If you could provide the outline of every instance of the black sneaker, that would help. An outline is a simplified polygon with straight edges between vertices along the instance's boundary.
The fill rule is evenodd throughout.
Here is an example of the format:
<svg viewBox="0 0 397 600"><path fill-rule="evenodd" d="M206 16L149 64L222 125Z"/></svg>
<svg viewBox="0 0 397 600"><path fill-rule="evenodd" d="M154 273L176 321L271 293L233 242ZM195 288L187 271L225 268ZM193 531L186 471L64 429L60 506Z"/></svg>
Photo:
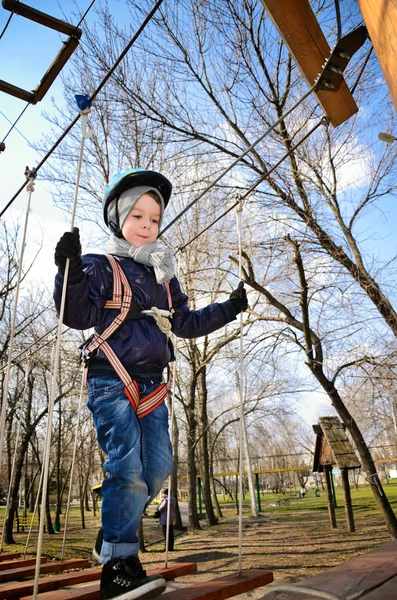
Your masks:
<svg viewBox="0 0 397 600"><path fill-rule="evenodd" d="M117 600L149 600L158 596L164 592L166 588L166 581L159 575L147 576L143 569L138 557L130 557L126 559L116 559L111 561L103 566L100 587L100 600L107 600L113 599Z"/></svg>
<svg viewBox="0 0 397 600"><path fill-rule="evenodd" d="M103 527L100 527L97 536L94 548L93 549L92 553L95 559L99 562L100 562L100 557L103 540L104 531Z"/></svg>

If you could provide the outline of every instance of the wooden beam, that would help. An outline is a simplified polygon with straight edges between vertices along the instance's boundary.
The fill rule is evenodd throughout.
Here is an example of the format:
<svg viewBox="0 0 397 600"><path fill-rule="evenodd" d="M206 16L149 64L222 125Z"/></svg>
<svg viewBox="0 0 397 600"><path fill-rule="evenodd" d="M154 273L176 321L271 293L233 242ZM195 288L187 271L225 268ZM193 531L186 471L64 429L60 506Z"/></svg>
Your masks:
<svg viewBox="0 0 397 600"><path fill-rule="evenodd" d="M357 0L370 37L380 64L385 80L390 92L394 105L397 111L397 80L396 76L397 64L397 0Z"/></svg>
<svg viewBox="0 0 397 600"><path fill-rule="evenodd" d="M30 566L36 564L36 558L31 558L27 559L15 560L0 562L0 572L11 569L17 569ZM47 562L47 557L42 557L40 562L43 564Z"/></svg>
<svg viewBox="0 0 397 600"><path fill-rule="evenodd" d="M224 600L231 597L248 592L273 582L273 572L264 570L253 570L246 570L241 572L241 576L234 574L229 575L212 580L199 583L193 586L183 588L166 593L164 597L168 600Z"/></svg>
<svg viewBox="0 0 397 600"><path fill-rule="evenodd" d="M36 22L47 27L70 36L75 36L80 38L82 34L82 30L71 24L51 16L23 3L18 0L2 0L3 8L21 16Z"/></svg>
<svg viewBox="0 0 397 600"><path fill-rule="evenodd" d="M367 600L395 600L397 596L397 542L396 540L374 550L356 557L311 577L304 579L292 585L328 593L340 598L355 597ZM301 592L276 591L277 584L274 591L259 600L312 600L317 597L302 590Z"/></svg>
<svg viewBox="0 0 397 600"><path fill-rule="evenodd" d="M0 555L0 562L8 561L20 558L22 553L18 552L17 553L3 554Z"/></svg>
<svg viewBox="0 0 397 600"><path fill-rule="evenodd" d="M44 574L65 571L69 569L78 568L85 568L88 564L88 559L70 559L62 562L52 562L41 565L40 573ZM0 572L0 583L14 581L20 579L24 579L35 575L35 564L30 567L16 568ZM46 560L42 558L41 561Z"/></svg>
<svg viewBox="0 0 397 600"><path fill-rule="evenodd" d="M294 58L299 68L310 86L314 83L321 72L324 64L331 54L331 50L311 8L308 0L261 0ZM338 91L319 90L314 93L325 114L335 127L343 123L359 110L345 82L344 80Z"/></svg>
<svg viewBox="0 0 397 600"><path fill-rule="evenodd" d="M98 582L87 586L83 586L58 589L54 591L46 592L38 596L39 600L100 600L100 586ZM33 600L33 595L28 595L30 596L23 597L19 600Z"/></svg>
<svg viewBox="0 0 397 600"><path fill-rule="evenodd" d="M355 531L355 525L351 497L349 479L349 475L348 468L345 467L341 469L342 483L344 496L345 508L346 520L349 533Z"/></svg>
<svg viewBox="0 0 397 600"><path fill-rule="evenodd" d="M331 528L333 529L337 528L335 509L334 504L332 490L332 483L331 479L332 475L332 465L324 465L324 470L326 483L328 506L328 510L330 521Z"/></svg>

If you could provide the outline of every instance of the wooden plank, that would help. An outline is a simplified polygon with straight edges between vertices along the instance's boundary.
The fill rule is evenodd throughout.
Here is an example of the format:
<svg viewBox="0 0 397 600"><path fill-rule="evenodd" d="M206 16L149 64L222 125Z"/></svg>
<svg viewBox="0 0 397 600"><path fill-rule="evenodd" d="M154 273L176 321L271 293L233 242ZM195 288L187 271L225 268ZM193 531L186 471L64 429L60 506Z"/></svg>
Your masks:
<svg viewBox="0 0 397 600"><path fill-rule="evenodd" d="M178 577L196 573L197 571L197 567L196 563L177 563L169 565L166 569L165 567L148 571L147 574L150 575L162 575L166 581L171 581Z"/></svg>
<svg viewBox="0 0 397 600"><path fill-rule="evenodd" d="M38 585L38 591L41 593L58 589L68 585L74 585L99 580L101 576L102 568L92 568L81 571L52 576L48 577L40 578ZM34 585L34 581L19 582L0 584L0 600L17 600L22 597L33 593Z"/></svg>
<svg viewBox="0 0 397 600"><path fill-rule="evenodd" d="M238 574L232 574L208 581L199 583L195 585L167 593L164 597L168 600L223 600L235 596L239 594L248 592L272 582L273 580L273 572L264 570L252 570L243 570L240 577Z"/></svg>
<svg viewBox="0 0 397 600"><path fill-rule="evenodd" d="M330 56L331 50L312 10L308 0L261 0L279 31L302 73L310 86L314 83L317 77L322 71L323 64ZM315 94L319 103L330 120L335 127L347 120L359 110L344 80L338 91L318 90Z"/></svg>
<svg viewBox="0 0 397 600"><path fill-rule="evenodd" d="M357 0L382 70L387 85L397 111L397 81L396 77L397 63L397 0Z"/></svg>
<svg viewBox="0 0 397 600"><path fill-rule="evenodd" d="M3 571L13 569L18 569L36 564L36 558L31 558L27 559L7 561L0 563L0 572ZM47 557L41 557L41 565L47 562Z"/></svg>
<svg viewBox="0 0 397 600"><path fill-rule="evenodd" d="M41 574L53 573L75 568L83 568L88 566L88 559L71 559L60 562L53 562L42 565L40 569ZM0 573L0 583L3 583L20 579L24 579L35 575L35 564L34 566L7 570Z"/></svg>
<svg viewBox="0 0 397 600"><path fill-rule="evenodd" d="M381 587L376 589L365 596L365 600L396 600L397 596L397 577L395 577L386 582Z"/></svg>
<svg viewBox="0 0 397 600"><path fill-rule="evenodd" d="M73 585L72 576L80 576L79 580L74 583L86 582L100 579L101 573L101 568L95 569L89 569L80 573L69 574L69 579L64 575L62 581L62 576L55 578L43 578L39 583L40 600L69 600L73 599L78 600L81 598L85 600L99 600L100 596L99 582L93 585L87 586L81 586L78 588L60 589L66 585ZM158 569L148 571L148 575L158 574L163 576L166 581L174 580L177 577L193 574L197 571L197 567L196 563L176 563ZM32 600L33 582L27 582L26 585L31 584L30 589L18 595L7 596L3 596L3 588L0 588L0 599L10 599ZM56 580L56 587L46 587L50 579ZM86 574L89 574L90 578L83 579ZM15 585L12 589L16 591ZM12 591L13 595L16 592Z"/></svg>
<svg viewBox="0 0 397 600"><path fill-rule="evenodd" d="M372 551L354 558L328 570L306 579L294 585L333 594L337 597L344 598L357 594L365 596L365 600L387 600L383 593L383 589L386 582L390 581L390 587L394 579L394 586L397 582L397 540L396 540ZM301 600L312 600L313 596L304 592L291 594L290 592L275 591L265 596L262 600ZM377 592L372 592L372 597L365 592L378 588ZM393 600L397 597L397 586L395 588Z"/></svg>
<svg viewBox="0 0 397 600"><path fill-rule="evenodd" d="M100 600L100 589L99 582L86 586L81 586L74 588L65 588L43 593L39 595L39 600ZM33 600L33 595L22 597L21 600Z"/></svg>
<svg viewBox="0 0 397 600"><path fill-rule="evenodd" d="M3 554L0 555L0 562L17 559L21 557L22 553L18 552L17 553Z"/></svg>

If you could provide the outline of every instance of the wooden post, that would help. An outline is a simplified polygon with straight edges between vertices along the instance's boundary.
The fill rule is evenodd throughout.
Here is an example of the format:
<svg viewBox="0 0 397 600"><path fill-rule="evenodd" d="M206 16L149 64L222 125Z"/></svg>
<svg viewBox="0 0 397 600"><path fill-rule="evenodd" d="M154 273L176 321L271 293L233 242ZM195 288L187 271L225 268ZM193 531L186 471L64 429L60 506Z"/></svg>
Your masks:
<svg viewBox="0 0 397 600"><path fill-rule="evenodd" d="M323 66L330 56L331 50L316 18L310 6L309 0L261 0L264 5L301 71L309 85L313 85L318 75L322 72ZM315 94L325 113L335 127L347 120L359 110L344 80L338 91L318 90ZM367 0L369 4L375 0Z"/></svg>
<svg viewBox="0 0 397 600"><path fill-rule="evenodd" d="M396 76L397 66L397 0L357 0L362 14L370 37L383 72L384 77L397 111L397 80Z"/></svg>
<svg viewBox="0 0 397 600"><path fill-rule="evenodd" d="M356 530L355 527L353 511L351 500L351 495L350 490L348 470L346 467L341 468L341 473L342 483L344 496L346 519L349 532L353 532Z"/></svg>
<svg viewBox="0 0 397 600"><path fill-rule="evenodd" d="M333 499L332 488L331 476L332 470L332 465L324 465L324 470L325 474L326 484L328 503L328 508L330 520L331 528L337 528L336 517Z"/></svg>

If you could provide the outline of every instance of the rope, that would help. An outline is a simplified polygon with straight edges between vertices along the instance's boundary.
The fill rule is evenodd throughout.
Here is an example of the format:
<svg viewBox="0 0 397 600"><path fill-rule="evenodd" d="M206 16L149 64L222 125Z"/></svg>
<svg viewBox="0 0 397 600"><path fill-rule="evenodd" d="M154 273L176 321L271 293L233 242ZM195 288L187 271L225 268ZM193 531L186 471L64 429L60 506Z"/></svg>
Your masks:
<svg viewBox="0 0 397 600"><path fill-rule="evenodd" d="M22 418L20 418L18 424L16 437L15 442L14 452L11 471L8 491L6 504L6 508L4 518L2 531L0 543L0 553L2 552L3 548L6 527L6 523L11 505L11 494L15 471L16 460L20 437L22 425ZM20 408L22 416L24 409L26 400L28 384L28 377L30 370L30 360L26 367L24 389Z"/></svg>
<svg viewBox="0 0 397 600"><path fill-rule="evenodd" d="M239 316L240 324L239 347L240 345L239 360L239 375L237 378L237 392L239 407L239 413L240 417L239 422L239 512L238 545L238 570L239 576L241 576L242 566L242 513L243 483L243 435L244 417L243 394L244 361L243 330L243 311L241 311ZM238 241L239 265L239 281L242 280L242 218L242 202L240 202L236 212Z"/></svg>
<svg viewBox="0 0 397 600"><path fill-rule="evenodd" d="M154 15L164 0L158 0L158 1L152 10L147 16L127 45L92 95L89 99L89 102L92 103L120 63ZM82 115L79 113L68 126L35 168L33 173L37 174L40 169L52 154L58 146L74 126ZM25 186L25 182L17 191L0 213L0 217L3 215L19 195Z"/></svg>
<svg viewBox="0 0 397 600"><path fill-rule="evenodd" d="M11 12L11 13L1 33L0 34L0 40L1 40L7 29L10 23L12 18L13 18L14 12Z"/></svg>
<svg viewBox="0 0 397 600"><path fill-rule="evenodd" d="M84 366L82 370L82 375L78 408L77 418L76 429L70 473L69 487L67 503L65 518L64 531L61 556L61 563L64 559L65 547L68 522L70 508L72 489L73 477L77 450L77 446L78 438L80 430L80 421L83 398L83 394L85 381L85 377Z"/></svg>
<svg viewBox="0 0 397 600"><path fill-rule="evenodd" d="M53 416L55 400L57 380L57 375L59 368L60 352L63 318L65 309L66 295L68 280L70 261L71 260L67 259L65 269L60 310L59 317L53 369L52 375L51 389L48 410L48 418L45 442L45 450L43 462L44 466L44 470L39 532L37 548L37 555L34 585L33 600L37 600L38 589L41 561L40 563L43 538L43 529L45 514L45 508L48 485L50 452ZM73 231L75 215L76 211L84 148L85 143L88 117L90 110L86 109L81 111L82 125L82 133L80 151L77 170L76 183L71 218L70 231Z"/></svg>
<svg viewBox="0 0 397 600"><path fill-rule="evenodd" d="M38 346L35 350L30 352L31 349L35 347L38 343L48 335L52 333L58 327L55 326L46 332L39 338L33 342L25 349L20 352L11 362L13 366L19 364L26 359L26 354L29 353L29 356L32 356L38 352L43 348L48 345L56 339L56 336L53 336L40 346ZM8 369L5 365L3 368L0 368L0 374L4 373ZM66 329L62 331L62 335L69 331L71 328L67 327Z"/></svg>
<svg viewBox="0 0 397 600"><path fill-rule="evenodd" d="M177 372L178 350L178 338L176 338L174 345L174 353L175 359L173 364L172 379L171 406L171 412L170 419L171 423L170 428L170 435L171 443L173 443L174 423L174 413L176 382ZM168 497L166 523L165 552L165 561L164 566L168 569L168 556L169 552L168 548L169 542L169 537L170 515L171 505L170 498L174 491L176 499L177 495L177 490L172 490L172 472L168 479ZM180 263L181 257L179 254L177 261L177 267L176 271L178 280L180 275Z"/></svg>
<svg viewBox="0 0 397 600"><path fill-rule="evenodd" d="M32 172L29 172L29 179L24 185L29 192L22 238L19 264L18 266L17 281L14 302L12 320L10 334L8 359L3 386L3 395L1 411L0 436L0 469L3 462L3 449L5 426L10 374L12 366L12 358L14 343L16 323L17 309L19 297L23 261L26 243L27 229L30 211L31 197L34 190L33 180L35 176Z"/></svg>
<svg viewBox="0 0 397 600"><path fill-rule="evenodd" d="M159 234L159 238L178 220L192 207L211 189L237 164L259 143L265 139L275 128L279 124L301 104L315 89L320 79L320 76L316 81L304 95L276 121L255 141L241 154L208 186L173 219Z"/></svg>
<svg viewBox="0 0 397 600"><path fill-rule="evenodd" d="M322 117L313 128L309 130L301 140L291 147L289 151L272 167L268 170L264 176L259 177L257 181L235 202L231 206L215 219L207 226L187 242L178 248L178 251L182 251L189 245L214 225L238 205L240 201L245 199L264 181L287 159L296 149L322 125L325 125L329 123L329 119L326 117Z"/></svg>
<svg viewBox="0 0 397 600"><path fill-rule="evenodd" d="M163 311L154 306L150 311L141 311L146 313L151 312L154 319L157 325L161 332L167 336L168 339L171 335L171 329L172 327L170 319L160 313L165 312L169 311ZM168 314L172 316L171 313Z"/></svg>

